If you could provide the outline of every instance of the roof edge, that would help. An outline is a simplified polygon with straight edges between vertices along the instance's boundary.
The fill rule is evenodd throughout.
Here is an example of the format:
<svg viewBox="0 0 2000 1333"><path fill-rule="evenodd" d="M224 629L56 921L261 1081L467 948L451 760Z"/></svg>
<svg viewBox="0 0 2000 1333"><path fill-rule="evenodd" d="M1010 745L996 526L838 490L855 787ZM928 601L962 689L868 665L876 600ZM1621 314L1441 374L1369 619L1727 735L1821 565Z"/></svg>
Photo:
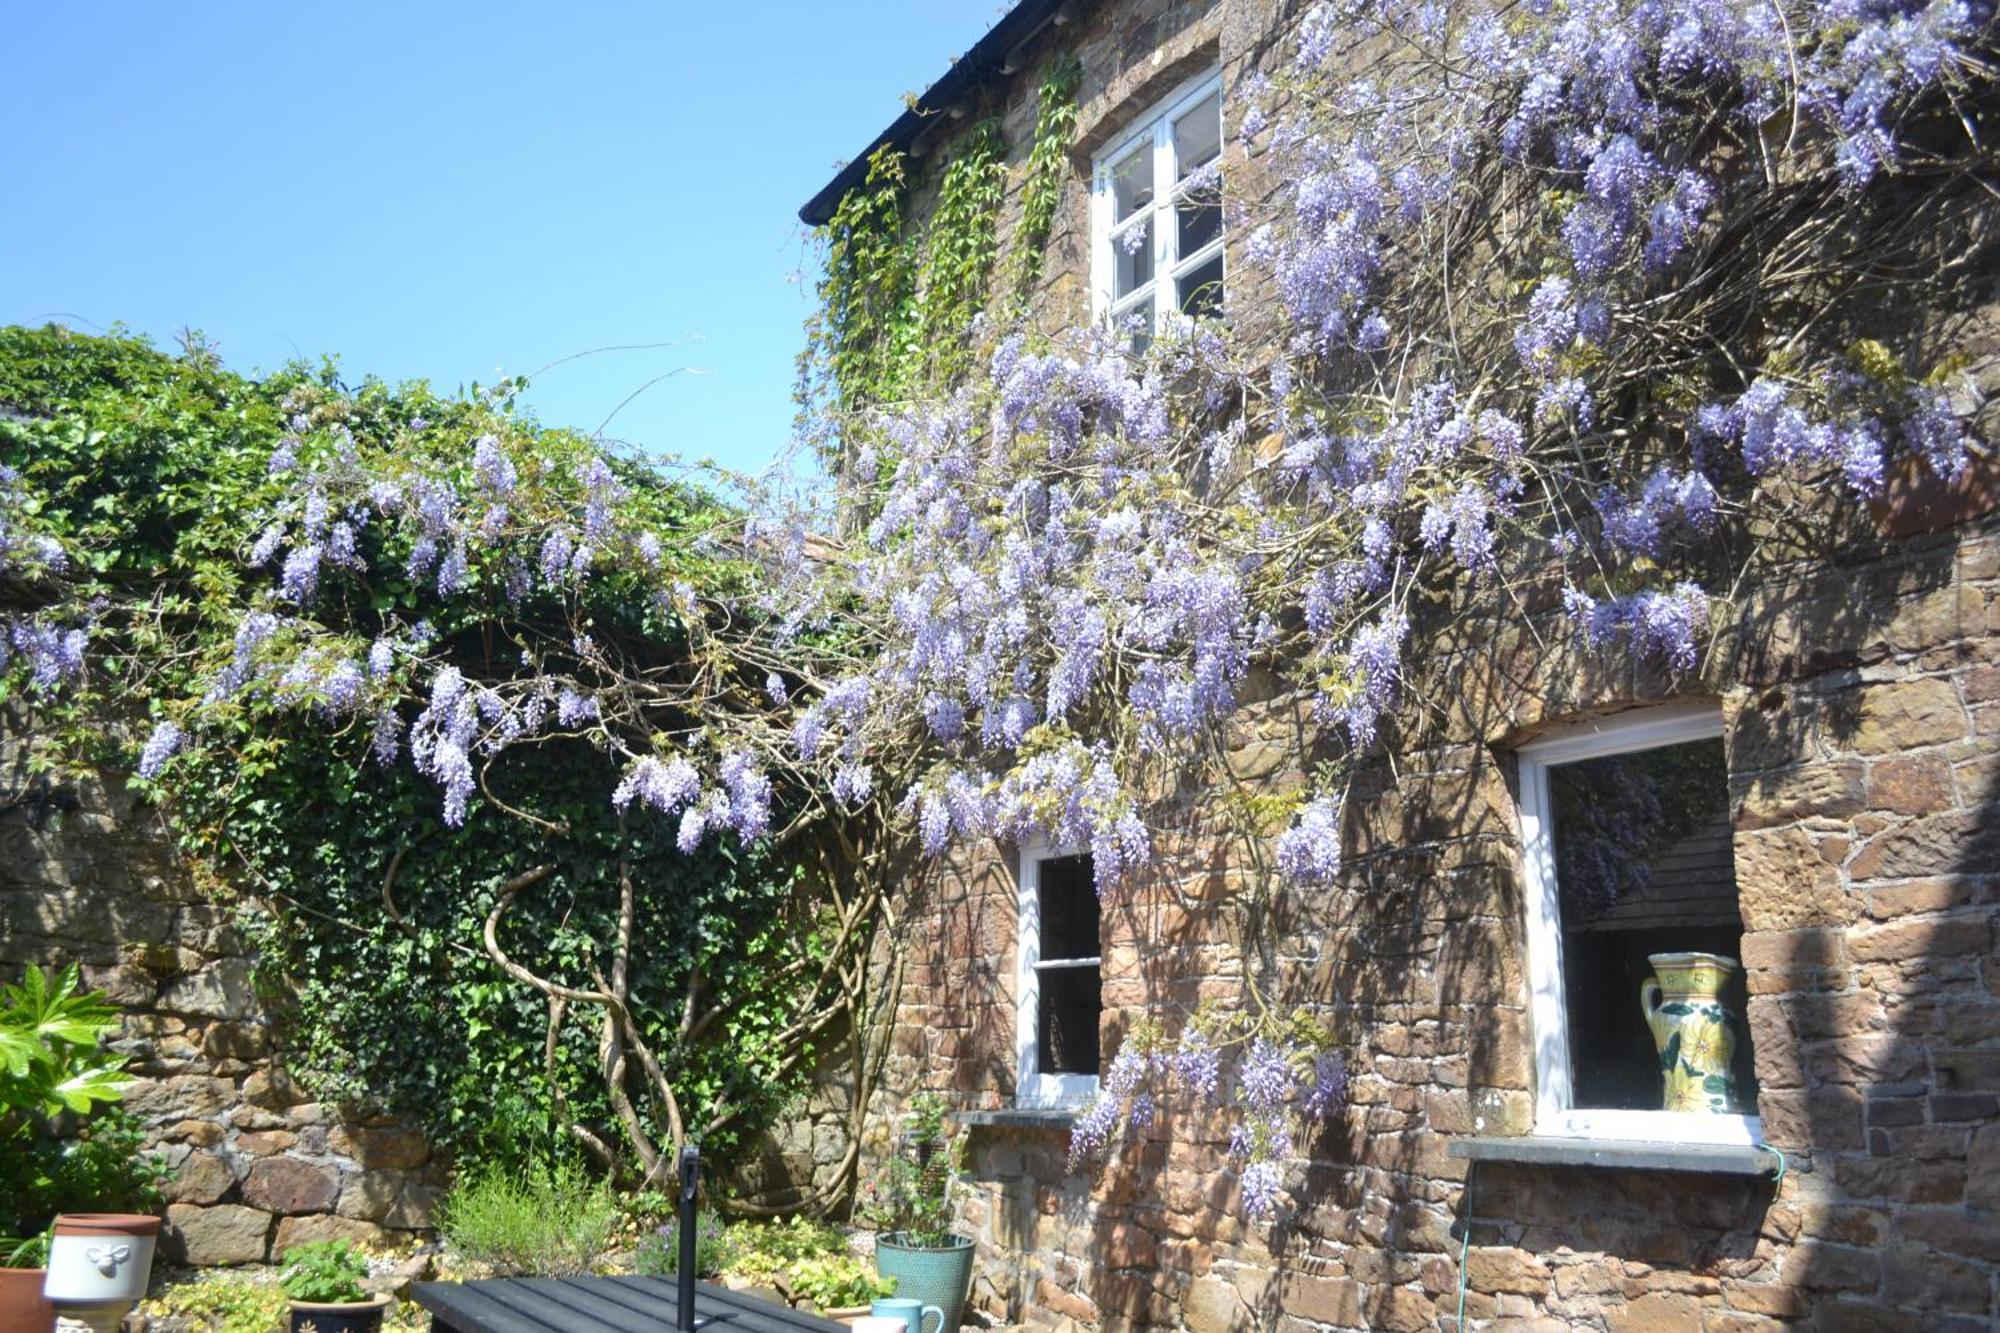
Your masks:
<svg viewBox="0 0 2000 1333"><path fill-rule="evenodd" d="M1026 43L1051 22L1066 21L1075 12L1076 0L1021 0L982 37L861 153L851 160L799 210L799 219L815 228L829 222L842 197L865 180L870 157L887 145L906 152L932 118L950 108L961 96L992 74L1013 73L1012 61Z"/></svg>

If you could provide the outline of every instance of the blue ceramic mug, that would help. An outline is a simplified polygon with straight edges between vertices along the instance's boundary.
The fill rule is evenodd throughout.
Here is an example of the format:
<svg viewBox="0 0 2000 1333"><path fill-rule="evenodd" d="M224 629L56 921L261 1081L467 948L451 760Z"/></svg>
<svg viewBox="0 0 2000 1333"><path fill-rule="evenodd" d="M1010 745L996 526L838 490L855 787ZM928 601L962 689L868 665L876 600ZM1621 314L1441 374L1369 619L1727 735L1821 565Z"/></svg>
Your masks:
<svg viewBox="0 0 2000 1333"><path fill-rule="evenodd" d="M899 1298L873 1300L871 1308L871 1315L896 1319L902 1321L911 1333L942 1333L945 1317L943 1311L935 1305L927 1305L915 1299ZM924 1325L925 1318L935 1315L937 1323L927 1331Z"/></svg>

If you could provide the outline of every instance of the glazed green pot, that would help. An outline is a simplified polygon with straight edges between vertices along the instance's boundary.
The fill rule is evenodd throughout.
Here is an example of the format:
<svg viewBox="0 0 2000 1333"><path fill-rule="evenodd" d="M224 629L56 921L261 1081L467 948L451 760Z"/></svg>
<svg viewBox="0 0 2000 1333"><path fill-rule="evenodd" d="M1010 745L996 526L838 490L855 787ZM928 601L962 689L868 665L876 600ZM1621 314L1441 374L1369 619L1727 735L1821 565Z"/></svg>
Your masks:
<svg viewBox="0 0 2000 1333"><path fill-rule="evenodd" d="M1723 990L1740 966L1736 960L1706 952L1650 954L1654 975L1641 986L1641 1003L1659 1055L1663 1078L1663 1110L1699 1114L1734 1113L1737 1103L1732 1071L1737 1017L1723 1002Z"/></svg>
<svg viewBox="0 0 2000 1333"><path fill-rule="evenodd" d="M897 1280L895 1295L938 1307L945 1313L941 1333L954 1333L959 1328L970 1289L975 1249L972 1238L954 1235L946 1247L918 1247L905 1243L902 1233L887 1233L877 1238L876 1263L880 1276Z"/></svg>

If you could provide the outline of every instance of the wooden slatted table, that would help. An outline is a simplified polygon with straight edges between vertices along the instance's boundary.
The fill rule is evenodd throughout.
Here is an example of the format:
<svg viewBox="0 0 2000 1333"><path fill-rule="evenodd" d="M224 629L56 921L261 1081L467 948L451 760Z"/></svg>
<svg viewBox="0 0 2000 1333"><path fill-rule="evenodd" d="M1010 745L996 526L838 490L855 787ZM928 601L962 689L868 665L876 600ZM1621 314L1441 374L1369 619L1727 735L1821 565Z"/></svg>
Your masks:
<svg viewBox="0 0 2000 1333"><path fill-rule="evenodd" d="M431 1282L416 1285L413 1298L432 1313L434 1333L677 1333L678 1294L673 1280L643 1277L485 1279L463 1283ZM715 1333L847 1333L845 1325L709 1284L698 1284L695 1304L698 1329Z"/></svg>

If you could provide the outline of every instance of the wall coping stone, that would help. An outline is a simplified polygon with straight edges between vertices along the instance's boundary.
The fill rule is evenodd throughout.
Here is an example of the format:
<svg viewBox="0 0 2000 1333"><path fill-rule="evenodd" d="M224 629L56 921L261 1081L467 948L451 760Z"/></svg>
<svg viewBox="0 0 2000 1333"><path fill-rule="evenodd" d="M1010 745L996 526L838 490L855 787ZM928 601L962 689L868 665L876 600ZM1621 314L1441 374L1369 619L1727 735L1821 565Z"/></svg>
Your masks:
<svg viewBox="0 0 2000 1333"><path fill-rule="evenodd" d="M1073 1109L1047 1108L1009 1108L1007 1109L961 1111L952 1113L951 1117L955 1122L968 1127L978 1126L1029 1129L1067 1129L1074 1123L1078 1112Z"/></svg>
<svg viewBox="0 0 2000 1333"><path fill-rule="evenodd" d="M1553 1166L1573 1166L1745 1176L1767 1176L1776 1174L1779 1160L1771 1149L1758 1145L1688 1144L1539 1135L1514 1136L1454 1137L1449 1142L1446 1153L1452 1158L1474 1161L1502 1161ZM1810 1160L1788 1156L1783 1159L1788 1172L1810 1171Z"/></svg>

